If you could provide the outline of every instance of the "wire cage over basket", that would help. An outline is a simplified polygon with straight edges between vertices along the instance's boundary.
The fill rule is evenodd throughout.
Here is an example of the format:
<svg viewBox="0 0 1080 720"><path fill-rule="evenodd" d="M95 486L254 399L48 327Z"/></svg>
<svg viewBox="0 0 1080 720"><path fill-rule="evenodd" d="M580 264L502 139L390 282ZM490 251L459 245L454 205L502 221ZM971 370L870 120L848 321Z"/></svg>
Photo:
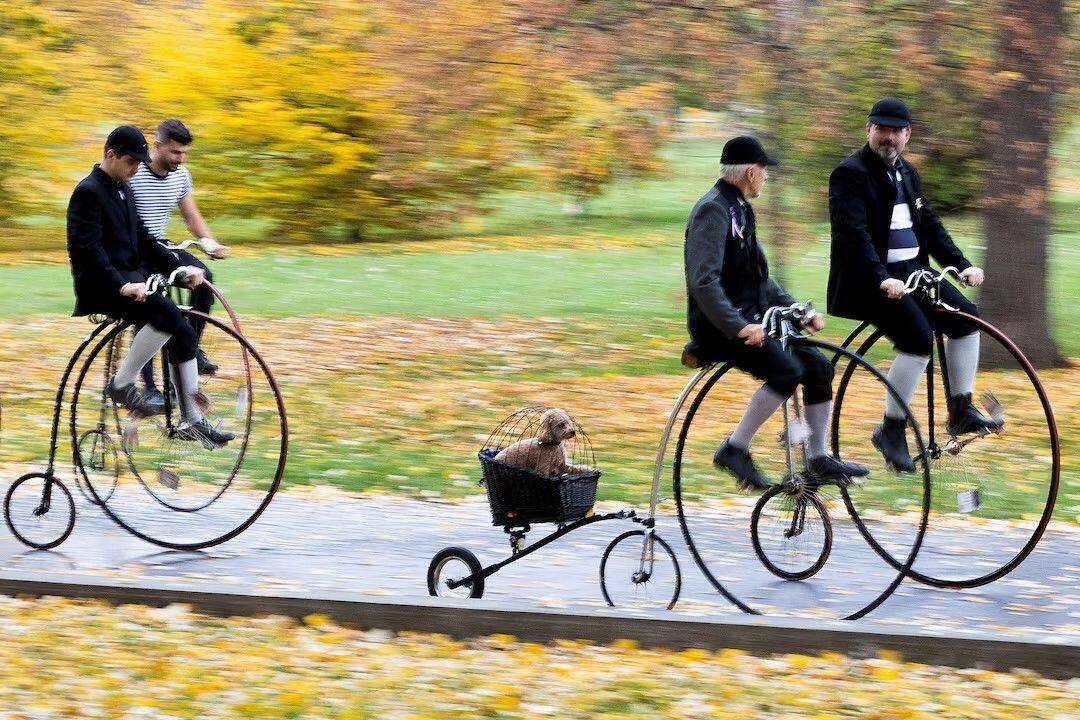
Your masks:
<svg viewBox="0 0 1080 720"><path fill-rule="evenodd" d="M570 522L586 517L595 503L598 481L601 473L596 467L591 441L578 423L563 410L545 406L535 406L520 410L503 421L492 433L478 454L493 518L493 524L514 527L543 522Z"/></svg>

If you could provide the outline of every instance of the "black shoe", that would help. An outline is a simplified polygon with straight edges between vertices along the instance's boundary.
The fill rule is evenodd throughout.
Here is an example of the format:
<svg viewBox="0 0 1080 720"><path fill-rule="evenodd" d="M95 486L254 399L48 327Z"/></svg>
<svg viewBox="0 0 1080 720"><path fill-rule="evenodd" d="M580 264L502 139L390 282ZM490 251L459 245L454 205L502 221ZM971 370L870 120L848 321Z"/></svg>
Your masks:
<svg viewBox="0 0 1080 720"><path fill-rule="evenodd" d="M714 454L713 462L716 467L726 469L735 475L738 487L744 490L763 490L769 488L770 484L761 476L754 464L748 452L730 444L729 440L725 440Z"/></svg>
<svg viewBox="0 0 1080 720"><path fill-rule="evenodd" d="M161 414L165 412L165 397L157 387L150 387L141 395L146 406L154 409L153 414Z"/></svg>
<svg viewBox="0 0 1080 720"><path fill-rule="evenodd" d="M954 437L965 434L993 432L1000 431L1004 425L1004 421L988 418L977 409L972 401L972 395L968 393L949 398L948 403L948 415L947 430L950 435Z"/></svg>
<svg viewBox="0 0 1080 720"><path fill-rule="evenodd" d="M221 447L235 438L235 434L219 430L212 425L204 418L197 423L180 425L175 431L174 437L181 440L194 441L200 442L209 449Z"/></svg>
<svg viewBox="0 0 1080 720"><path fill-rule="evenodd" d="M134 383L121 387L116 386L113 377L106 386L105 393L117 406L125 409L137 416L149 416L161 413L164 409L164 403L159 407L146 402L145 397L139 394L135 387Z"/></svg>
<svg viewBox="0 0 1080 720"><path fill-rule="evenodd" d="M208 359L202 349L198 349L195 357L197 364L197 371L199 375L213 375L217 373L219 366Z"/></svg>
<svg viewBox="0 0 1080 720"><path fill-rule="evenodd" d="M858 463L843 461L833 455L824 455L810 459L808 465L809 473L819 480L826 481L844 481L843 485L851 478L866 476L869 472L869 467Z"/></svg>
<svg viewBox="0 0 1080 720"><path fill-rule="evenodd" d="M902 419L899 420L885 417L883 423L876 428L871 438L874 445L881 453L885 460L887 465L898 472L915 472L915 464L909 453L906 436L906 420Z"/></svg>

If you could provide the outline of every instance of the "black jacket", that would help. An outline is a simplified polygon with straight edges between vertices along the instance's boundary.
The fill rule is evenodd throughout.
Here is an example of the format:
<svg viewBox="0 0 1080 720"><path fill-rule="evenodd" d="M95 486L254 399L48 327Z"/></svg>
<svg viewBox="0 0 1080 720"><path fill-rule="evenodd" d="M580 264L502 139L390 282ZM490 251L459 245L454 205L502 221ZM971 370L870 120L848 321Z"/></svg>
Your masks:
<svg viewBox="0 0 1080 720"><path fill-rule="evenodd" d="M129 279L126 274L142 269L168 273L180 266L179 260L153 239L139 217L130 185L125 182L116 182L96 164L91 173L77 185L70 199L67 214L67 244L76 297L75 315L103 312L114 304L121 288Z"/></svg>
<svg viewBox="0 0 1080 720"><path fill-rule="evenodd" d="M860 150L846 158L831 174L829 184L829 207L831 227L830 271L828 285L828 313L859 320L868 300L877 300L882 294L880 284L890 277L886 267L892 213L897 194L894 182L888 177L886 164L865 144ZM971 265L954 243L921 191L921 180L915 168L906 162L898 161L905 192L909 200L914 232L919 242L918 262L926 265L931 257L943 266L953 265L962 271Z"/></svg>
<svg viewBox="0 0 1080 720"><path fill-rule="evenodd" d="M773 305L787 305L796 301L768 276L768 263L756 237L756 223L752 207L744 201L738 188L721 180L696 203L686 225L684 258L688 297L688 329L692 338L700 345L715 350L730 342L745 325L759 322L765 309Z"/></svg>

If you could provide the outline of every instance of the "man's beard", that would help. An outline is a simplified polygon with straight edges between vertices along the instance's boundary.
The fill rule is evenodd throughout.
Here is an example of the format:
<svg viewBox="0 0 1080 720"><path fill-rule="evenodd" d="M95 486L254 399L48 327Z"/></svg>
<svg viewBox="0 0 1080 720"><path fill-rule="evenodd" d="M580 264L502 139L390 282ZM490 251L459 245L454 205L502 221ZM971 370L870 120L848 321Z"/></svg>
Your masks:
<svg viewBox="0 0 1080 720"><path fill-rule="evenodd" d="M887 163L893 163L899 156L899 151L894 147L881 145L873 151L884 161Z"/></svg>

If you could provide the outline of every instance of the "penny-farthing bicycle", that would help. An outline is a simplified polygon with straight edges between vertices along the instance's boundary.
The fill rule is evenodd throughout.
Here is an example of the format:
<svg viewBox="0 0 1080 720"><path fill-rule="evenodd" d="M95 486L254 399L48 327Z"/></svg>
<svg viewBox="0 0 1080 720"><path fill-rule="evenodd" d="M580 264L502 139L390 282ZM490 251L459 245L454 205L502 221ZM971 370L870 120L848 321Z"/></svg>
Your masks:
<svg viewBox="0 0 1080 720"><path fill-rule="evenodd" d="M950 371L946 349L948 340L935 328L932 356L926 372L926 381L911 404L926 433L925 457L933 479L933 500L924 549L909 573L915 580L938 587L971 588L992 582L1015 570L1034 549L1051 519L1058 490L1061 462L1059 437L1049 398L1033 367L1020 349L997 328L980 318L959 311L940 300L940 285L950 273L958 277L956 269L948 266L939 274L926 269L913 273L906 281L906 292L924 294L931 307L931 325L939 317L958 314L979 330L983 366L978 373L975 389L989 414L1005 421L1002 432L954 436L947 430L947 399L950 395ZM836 396L832 438L834 448L848 452L869 446L873 426L866 423L863 405L874 395L866 365L848 363L843 353L833 358L837 369ZM896 353L882 332L863 322L842 344L880 370L886 369ZM863 513L857 502L850 507L852 517L866 539L893 568L902 567L903 559L877 543L875 531L862 521ZM876 401L879 411L884 397L879 391ZM987 357L995 363L987 367Z"/></svg>
<svg viewBox="0 0 1080 720"><path fill-rule="evenodd" d="M805 419L806 409L797 392L757 435L755 462L775 484L757 498L738 491L731 477L713 467L711 458L719 443L732 432L758 382L741 372L731 372L732 365L701 357L700 350L691 344L684 353L684 364L698 369L676 401L659 445L654 476L654 491L664 470L668 442L678 427L671 467L675 503L686 543L696 563L716 591L747 613L775 612L856 619L878 607L899 586L914 562L926 531L930 499L930 474L924 462L917 473L901 476L886 472L877 451L850 451L842 445L843 458L871 466L871 474L857 483L846 480L822 481L807 471L808 429ZM802 335L800 329L814 311L808 303L767 310L762 320L768 334L789 350L797 346L820 349L827 358L838 353L872 381L874 398L896 393L880 372L848 349ZM897 562L895 568L885 564L848 518L846 504L860 506L862 523L873 528L873 535ZM919 426L909 411L906 421L909 435L921 451L924 446ZM866 423L881 415L878 404L863 408Z"/></svg>
<svg viewBox="0 0 1080 720"><path fill-rule="evenodd" d="M288 430L283 399L268 365L240 331L234 314L217 289L209 286L231 316L229 325L185 307L180 309L186 318L200 317L206 324L199 345L218 367L213 376L201 376L199 404L207 418L236 437L224 446L182 438L179 381L170 361L169 344L162 350L164 413L142 417L117 408L105 395L105 387L125 353L134 329L129 323L106 318L99 323L75 351L66 368L56 394L48 465L44 471L25 474L11 484L4 501L5 520L16 538L32 548L47 549L60 545L71 533L75 520L74 498L55 472L61 416L68 403L73 472L86 497L126 531L146 541L171 549L196 550L225 542L247 529L266 509L282 480L287 454ZM182 272L171 277L151 276L147 291L162 292L183 282Z"/></svg>

